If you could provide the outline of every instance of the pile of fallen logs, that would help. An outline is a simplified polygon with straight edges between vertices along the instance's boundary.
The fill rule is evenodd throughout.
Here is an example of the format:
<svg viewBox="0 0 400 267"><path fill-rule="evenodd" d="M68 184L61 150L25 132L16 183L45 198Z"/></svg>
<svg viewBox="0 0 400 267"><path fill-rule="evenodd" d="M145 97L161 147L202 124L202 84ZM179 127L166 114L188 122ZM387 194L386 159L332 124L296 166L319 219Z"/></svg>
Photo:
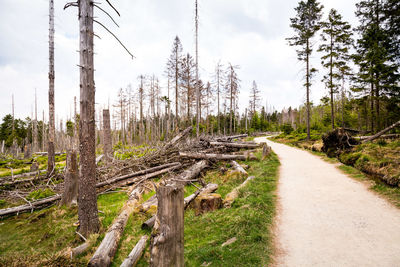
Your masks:
<svg viewBox="0 0 400 267"><path fill-rule="evenodd" d="M155 148L153 150L141 157L124 160L116 160L104 164L97 168L97 182L96 187L99 193L126 186L135 185L137 186L153 178L162 176L173 177L176 179L188 179L183 177L190 177L189 171L195 173L194 177L200 172L214 162L222 160L232 161L237 160L255 159L253 152L259 145L253 142L247 142L237 141L238 139L246 137L248 135L240 135L217 137L203 137L199 139L193 139L189 138L192 127L188 127L177 135L170 141ZM65 179L67 184L60 182L54 184L52 179L44 175L43 176L39 171L18 176L0 178L1 194L2 197L9 195L10 196L19 195L27 204L20 206L0 210L0 216L18 214L22 212L30 212L36 209L44 207L60 199L64 191L73 192L77 191L67 182L72 179ZM23 196L28 195L30 191L46 187L50 187L57 195L36 201L28 201ZM64 175L69 178L68 172L72 170L67 166ZM65 199L77 199L73 196ZM244 151L240 150L248 149Z"/></svg>

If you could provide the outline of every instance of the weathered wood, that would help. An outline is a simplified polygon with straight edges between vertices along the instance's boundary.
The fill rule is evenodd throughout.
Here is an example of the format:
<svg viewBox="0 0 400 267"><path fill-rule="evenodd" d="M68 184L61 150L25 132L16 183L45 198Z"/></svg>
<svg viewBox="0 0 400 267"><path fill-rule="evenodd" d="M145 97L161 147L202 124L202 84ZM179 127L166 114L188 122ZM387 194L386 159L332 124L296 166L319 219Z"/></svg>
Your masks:
<svg viewBox="0 0 400 267"><path fill-rule="evenodd" d="M54 25L54 0L50 0L49 3L49 74L48 72L49 84L48 98L49 106L49 114L48 129L49 127L48 136L48 159L47 174L51 175L55 167L55 114L54 91L55 81L54 58L54 32L55 34Z"/></svg>
<svg viewBox="0 0 400 267"><path fill-rule="evenodd" d="M80 35L79 42L79 49L80 59L79 63L80 77L80 104L79 137L79 160L80 172L78 183L79 185L78 206L79 231L82 235L87 236L91 233L98 232L100 226L100 222L98 216L96 186L96 166L95 161L96 157L95 150L95 96L94 73L94 47L93 40L94 36L93 23L93 16L94 6L92 0L81 0L78 2L79 8L79 31Z"/></svg>
<svg viewBox="0 0 400 267"><path fill-rule="evenodd" d="M217 141L221 141L223 142L234 140L232 139L244 138L248 136L247 134L241 134L237 135L227 136L216 138Z"/></svg>
<svg viewBox="0 0 400 267"><path fill-rule="evenodd" d="M97 157L96 158L96 164L97 166L104 157L104 154L102 154Z"/></svg>
<svg viewBox="0 0 400 267"><path fill-rule="evenodd" d="M241 174L245 175L249 175L248 174L241 165L240 165L235 161L233 160L230 162L234 169Z"/></svg>
<svg viewBox="0 0 400 267"><path fill-rule="evenodd" d="M166 149L174 145L178 142L183 138L189 134L192 130L192 125L181 132L168 142L164 147L164 149Z"/></svg>
<svg viewBox="0 0 400 267"><path fill-rule="evenodd" d="M57 200L61 199L61 195L56 195L54 196L30 202L30 204L23 205L15 207L3 209L0 210L0 216L2 216L16 214L33 210L50 204Z"/></svg>
<svg viewBox="0 0 400 267"><path fill-rule="evenodd" d="M195 215L199 215L207 212L216 210L221 208L223 202L220 194L210 193L202 193L194 200L193 204L193 208L195 211Z"/></svg>
<svg viewBox="0 0 400 267"><path fill-rule="evenodd" d="M171 266L180 267L184 266L184 204L184 193L182 185L174 184L166 184L168 185L158 187L157 189L158 207L156 220L150 250L150 266L155 267L169 267Z"/></svg>
<svg viewBox="0 0 400 267"><path fill-rule="evenodd" d="M120 266L121 267L132 267L136 265L142 255L143 252L146 246L146 241L148 240L148 236L144 235L146 236L142 236L140 240L137 243L128 256L122 263Z"/></svg>
<svg viewBox="0 0 400 267"><path fill-rule="evenodd" d="M112 146L111 132L110 123L110 114L108 109L104 109L103 112L103 152L105 156L106 161L110 161L113 157Z"/></svg>
<svg viewBox="0 0 400 267"><path fill-rule="evenodd" d="M262 160L264 160L268 157L271 152L271 148L266 144L268 143L262 143L263 148L262 153Z"/></svg>
<svg viewBox="0 0 400 267"><path fill-rule="evenodd" d="M206 168L209 166L208 162L205 160L201 160L185 170L181 173L175 177L171 178L171 180L180 182L181 183L186 183L195 178Z"/></svg>
<svg viewBox="0 0 400 267"><path fill-rule="evenodd" d="M115 183L126 179L135 177L141 175L151 173L151 175L145 177L141 177L141 179L150 178L154 177L172 170L171 167L180 167L182 163L176 162L172 162L174 163L170 163L146 169L132 173L107 180L96 184L97 188ZM163 170L159 172L156 172L160 170ZM130 182L133 183L134 181Z"/></svg>
<svg viewBox="0 0 400 267"><path fill-rule="evenodd" d="M118 244L130 215L134 210L140 200L143 189L140 187L136 187L130 195L134 196L127 201L118 217L116 218L103 239L92 258L91 258L87 266L109 266L114 255L117 250Z"/></svg>
<svg viewBox="0 0 400 267"><path fill-rule="evenodd" d="M138 183L139 184L147 180L173 171L181 168L183 166L180 164L178 165L177 165L167 168L151 173L142 176L131 178L129 178L122 181L118 182L118 186L124 186L129 185L134 183Z"/></svg>
<svg viewBox="0 0 400 267"><path fill-rule="evenodd" d="M213 192L217 190L218 188L218 184L215 184L212 183L208 184L204 187L198 190L194 193L184 198L184 209L186 209L195 198L200 194L208 194ZM153 216L150 218L142 224L142 229L151 229L154 225L156 217L157 216Z"/></svg>
<svg viewBox="0 0 400 267"><path fill-rule="evenodd" d="M239 143L221 142L210 142L210 145L213 146L222 146L236 148L258 148L259 146L259 144L243 143Z"/></svg>
<svg viewBox="0 0 400 267"><path fill-rule="evenodd" d="M229 194L226 195L223 205L225 206L223 207L231 207L232 204L234 200L238 197L239 193L239 190L244 187L247 183L255 178L255 176L250 176L240 185L232 190Z"/></svg>
<svg viewBox="0 0 400 267"><path fill-rule="evenodd" d="M378 137L381 139L392 139L399 138L400 136L400 134L384 134ZM358 137L354 137L354 138L362 141L367 139L371 137L372 136L360 136Z"/></svg>
<svg viewBox="0 0 400 267"><path fill-rule="evenodd" d="M192 152L179 152L180 157L187 158L199 159L218 160L245 160L248 158L244 155L240 155L220 154L214 154L210 153L208 154Z"/></svg>
<svg viewBox="0 0 400 267"><path fill-rule="evenodd" d="M400 120L390 126L382 130L376 134L362 141L364 143L372 141L378 138L387 132L395 128L396 127L400 126Z"/></svg>
<svg viewBox="0 0 400 267"><path fill-rule="evenodd" d="M64 181L64 190L60 203L60 205L64 205L68 206L72 205L77 204L78 190L78 175L77 155L76 151L70 150L67 153L66 165L66 169Z"/></svg>
<svg viewBox="0 0 400 267"><path fill-rule="evenodd" d="M90 247L90 243L88 242L86 242L82 244L77 247L73 248L72 247L71 254L71 259L76 257L87 251Z"/></svg>

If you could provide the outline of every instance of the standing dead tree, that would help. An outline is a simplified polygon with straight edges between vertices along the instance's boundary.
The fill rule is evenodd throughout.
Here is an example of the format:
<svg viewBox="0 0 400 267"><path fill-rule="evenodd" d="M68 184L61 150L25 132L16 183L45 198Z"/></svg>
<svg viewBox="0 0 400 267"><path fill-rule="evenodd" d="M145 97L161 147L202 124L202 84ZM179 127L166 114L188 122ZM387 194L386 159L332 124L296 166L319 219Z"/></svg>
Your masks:
<svg viewBox="0 0 400 267"><path fill-rule="evenodd" d="M48 73L49 79L49 120L48 151L48 161L47 172L49 177L52 174L55 167L55 135L54 102L54 82L55 78L54 63L54 31L55 33L54 26L54 0L50 0L49 3L49 75Z"/></svg>
<svg viewBox="0 0 400 267"><path fill-rule="evenodd" d="M111 137L110 118L110 114L108 109L104 109L103 112L103 143L104 147L103 152L105 156L106 161L110 161L112 158L112 141Z"/></svg>
<svg viewBox="0 0 400 267"><path fill-rule="evenodd" d="M95 98L94 75L94 65L93 58L94 53L93 38L94 34L93 29L93 3L89 0L79 0L79 17L80 39L80 129L79 133L80 147L80 167L78 207L79 229L80 233L85 236L98 231L100 226L98 217L97 200L97 196L95 186L96 182L95 143Z"/></svg>

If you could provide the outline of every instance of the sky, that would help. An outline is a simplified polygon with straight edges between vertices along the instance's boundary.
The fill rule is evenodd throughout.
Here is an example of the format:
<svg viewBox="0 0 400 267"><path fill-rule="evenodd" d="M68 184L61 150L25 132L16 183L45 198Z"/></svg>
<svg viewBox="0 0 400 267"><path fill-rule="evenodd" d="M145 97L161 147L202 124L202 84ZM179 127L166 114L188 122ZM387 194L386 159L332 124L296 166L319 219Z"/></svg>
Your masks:
<svg viewBox="0 0 400 267"><path fill-rule="evenodd" d="M297 107L305 102L305 90L302 86L304 73L304 64L298 61L294 47L289 47L285 38L295 35L288 20L296 15L294 9L298 4L297 0L199 0L199 57L200 79L211 82L216 63L220 60L226 67L229 63L240 66L237 72L241 82L239 105L241 111L248 107L249 93L253 80L257 83L262 99L260 103L270 109L281 110L290 106ZM176 35L181 39L184 53L195 54L194 23L194 0L117 0L111 1L122 16L117 16L104 0L99 0L101 7L113 15L119 26L114 25L108 17L95 9L95 15L99 21L111 29L134 55L133 60L112 36L99 26L95 24L95 32L101 39L95 37L95 69L96 103L98 109L115 103L119 88L126 88L129 83L136 92L139 83L138 78L139 74L159 76L164 96L166 93L165 67ZM31 117L34 111L35 89L37 93L38 105L38 119L42 119L43 111L47 120L48 114L48 0L0 0L0 119L12 112L12 95L14 95L15 117L20 118ZM63 11L66 1L55 0L55 100L56 120L65 120L73 114L73 96L79 97L79 57L78 53L79 43L77 9L73 7ZM344 19L354 26L358 23L354 14L356 0L323 0L325 19L331 7L337 9ZM311 99L315 104L328 92L320 81L325 71L320 66L320 54L313 53L312 63L319 71L311 88ZM313 40L317 44L320 39L319 34Z"/></svg>

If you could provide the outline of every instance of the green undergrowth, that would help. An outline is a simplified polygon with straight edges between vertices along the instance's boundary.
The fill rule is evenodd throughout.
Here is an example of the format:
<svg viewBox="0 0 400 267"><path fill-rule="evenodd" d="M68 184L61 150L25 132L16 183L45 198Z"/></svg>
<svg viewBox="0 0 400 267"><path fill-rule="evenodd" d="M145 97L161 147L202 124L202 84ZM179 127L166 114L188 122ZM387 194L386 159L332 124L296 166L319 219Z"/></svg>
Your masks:
<svg viewBox="0 0 400 267"><path fill-rule="evenodd" d="M189 208L185 213L185 260L186 266L200 266L204 263L210 266L266 266L271 262L272 240L271 228L275 211L277 176L279 161L274 153L269 158L264 161L247 161L238 163L249 165L248 173L257 177L240 191L239 197L234 201L231 208L225 208L198 216ZM67 255L68 248L76 247L84 242L75 232L78 219L76 207L71 208L55 206L31 213L26 213L0 220L0 266L85 266L105 235L106 230L117 216L128 197L125 191L100 195L98 201L99 216L101 223L101 229L100 233L91 237L92 245L88 251L77 258L71 261ZM151 213L135 212L130 216L111 266L119 266L143 234L150 236L151 230L141 230L141 224L153 215ZM220 171L220 167L229 167L223 163L218 163L215 169L207 172L202 178L205 183L219 183L217 193L223 197L242 182L247 178L227 171L224 175ZM201 184L196 183L185 187L185 196L194 193ZM150 254L147 249L137 266L148 266ZM227 246L220 246L232 237L236 237L237 241ZM47 192L36 192L32 198L43 197ZM142 201L149 199L155 192L151 192L144 195ZM257 152L258 157L262 156Z"/></svg>
<svg viewBox="0 0 400 267"><path fill-rule="evenodd" d="M187 211L185 215L185 262L187 266L200 266L203 264L207 266L267 266L271 262L272 246L272 236L271 231L275 210L277 175L279 161L274 153L270 158L264 161L250 161L244 162L250 166L249 175L254 175L256 178L240 191L239 197L236 199L231 208L227 208L204 214L196 217L193 210ZM223 197L246 178L225 181L218 191ZM229 239L234 237L238 240L232 244L222 247L221 245ZM221 176L215 175L214 181L221 179Z"/></svg>
<svg viewBox="0 0 400 267"><path fill-rule="evenodd" d="M0 220L0 266L85 266L90 256L94 253L93 249L72 262L65 255L67 247L76 247L84 242L75 232L78 228L74 225L78 220L77 211L77 207L68 208L64 207L53 206L48 208L30 213L24 213L17 216L6 218ZM99 216L101 223L101 233L94 243L98 245L104 236L104 232L119 213L123 205L128 198L126 192L117 192L115 193L105 194L98 196L98 202Z"/></svg>

